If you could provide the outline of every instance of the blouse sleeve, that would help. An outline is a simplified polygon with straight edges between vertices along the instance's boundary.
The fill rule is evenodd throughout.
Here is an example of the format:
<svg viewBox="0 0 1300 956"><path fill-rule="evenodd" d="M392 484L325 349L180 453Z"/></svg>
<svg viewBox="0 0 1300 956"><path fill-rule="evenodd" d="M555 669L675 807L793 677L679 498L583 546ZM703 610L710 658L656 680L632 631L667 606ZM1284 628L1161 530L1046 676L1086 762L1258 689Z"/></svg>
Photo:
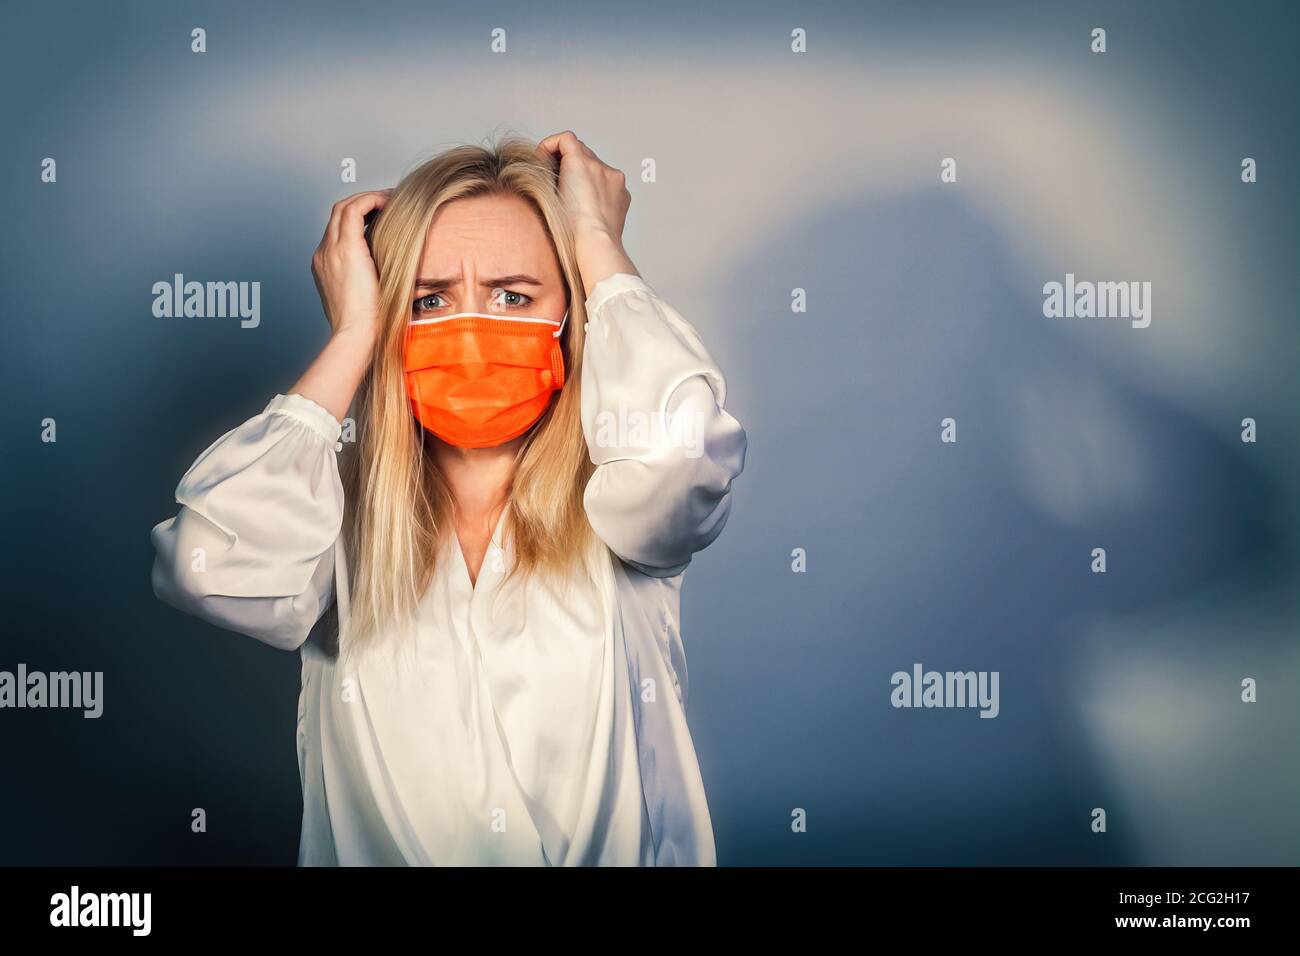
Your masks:
<svg viewBox="0 0 1300 956"><path fill-rule="evenodd" d="M675 575L687 567L693 554L708 546L722 532L731 508L731 483L743 470L747 436L737 420L724 409L726 386L723 375L705 349L695 329L637 275L618 272L596 284L587 301L587 332L582 368L582 418L584 433L596 469L583 494L585 509L594 531L620 559L657 578Z"/></svg>
<svg viewBox="0 0 1300 956"><path fill-rule="evenodd" d="M151 537L156 553L151 580L157 598L217 626L253 637L275 647L290 650L300 647L333 598L334 547L342 528L344 495L336 460L341 425L327 410L297 393L275 396L262 412L221 437L199 456L182 478L175 493L180 512L152 528Z"/></svg>

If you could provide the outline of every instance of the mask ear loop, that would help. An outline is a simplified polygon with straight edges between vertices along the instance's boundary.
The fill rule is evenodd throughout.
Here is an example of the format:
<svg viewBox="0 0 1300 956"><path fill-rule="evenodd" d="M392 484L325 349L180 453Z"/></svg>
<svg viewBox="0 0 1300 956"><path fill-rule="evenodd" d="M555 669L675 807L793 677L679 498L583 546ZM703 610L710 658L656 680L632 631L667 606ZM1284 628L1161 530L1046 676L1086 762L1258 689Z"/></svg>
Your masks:
<svg viewBox="0 0 1300 956"><path fill-rule="evenodd" d="M553 372L554 380L563 383L567 377L567 372L565 354L567 350L565 343L560 339L566 324L570 312L566 307L566 311L558 329L553 334L554 344L552 350Z"/></svg>

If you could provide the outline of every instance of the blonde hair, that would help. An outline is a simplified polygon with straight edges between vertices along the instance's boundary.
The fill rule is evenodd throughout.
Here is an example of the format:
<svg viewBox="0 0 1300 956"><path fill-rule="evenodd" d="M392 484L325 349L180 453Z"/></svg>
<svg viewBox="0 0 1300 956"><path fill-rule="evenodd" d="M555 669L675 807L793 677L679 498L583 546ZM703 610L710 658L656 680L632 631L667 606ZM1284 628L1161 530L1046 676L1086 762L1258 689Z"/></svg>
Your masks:
<svg viewBox="0 0 1300 956"><path fill-rule="evenodd" d="M515 561L508 578L542 572L567 573L580 564L592 537L581 499L593 469L580 422L580 388L586 297L577 267L570 225L558 195L555 167L537 153L535 143L515 135L485 146L459 145L419 165L396 186L370 232L370 242L380 281L381 325L371 365L359 388L356 410L357 446L345 471L345 550L349 555L351 605L344 651L375 645L383 636L411 627L420 598L432 580L443 535L451 533L448 520L453 504L450 491L427 447L428 436L414 416L405 389L403 354L417 271L428 229L439 207L458 199L489 194L523 197L538 214L550 236L568 292L570 313L564 338L565 383L544 414L527 434L518 452L503 533L513 547Z"/></svg>

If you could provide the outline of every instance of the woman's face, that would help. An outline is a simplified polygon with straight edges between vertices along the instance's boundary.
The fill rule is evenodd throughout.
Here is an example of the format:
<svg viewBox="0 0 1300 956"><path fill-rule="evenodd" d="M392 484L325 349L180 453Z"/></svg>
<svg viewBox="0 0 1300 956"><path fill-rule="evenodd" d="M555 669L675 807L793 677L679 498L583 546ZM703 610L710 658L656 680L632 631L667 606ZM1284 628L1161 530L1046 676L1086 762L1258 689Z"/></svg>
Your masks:
<svg viewBox="0 0 1300 956"><path fill-rule="evenodd" d="M413 296L412 319L433 318L467 312L547 318L560 322L566 309L566 291L559 263L544 226L528 202L516 196L492 196L457 199L440 207L426 236Z"/></svg>

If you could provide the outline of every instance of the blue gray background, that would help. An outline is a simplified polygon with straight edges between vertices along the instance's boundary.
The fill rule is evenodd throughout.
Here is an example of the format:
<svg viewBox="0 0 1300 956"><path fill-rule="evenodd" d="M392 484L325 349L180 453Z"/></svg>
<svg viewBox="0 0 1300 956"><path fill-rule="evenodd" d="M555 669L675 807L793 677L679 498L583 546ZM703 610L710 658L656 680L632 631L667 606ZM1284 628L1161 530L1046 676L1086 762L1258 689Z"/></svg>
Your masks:
<svg viewBox="0 0 1300 956"><path fill-rule="evenodd" d="M0 864L293 863L301 814L293 738L299 659L185 617L152 597L148 529L174 512L174 485L199 451L292 384L326 338L308 264L331 202L352 190L383 187L440 148L510 130L538 138L568 127L628 175L633 200L625 243L647 281L697 326L729 377L729 407L749 430L750 452L727 532L688 571L683 594L693 727L724 864L1295 864L1300 857L1297 439L1297 16L1294 4L1114 3L595 4L464 6L417 3L54 3L5 8L0 32L7 228L2 231L5 561L0 669L104 670L106 715L94 722L73 712L0 711ZM1043 318L1041 286L1070 272L1087 279L1153 282L1153 324ZM889 676L912 666L1001 672L1001 714L891 708ZM154 319L150 286L178 272L194 279L262 282L262 325L242 330L235 319ZM1109 573L1089 573L1091 548L1108 549ZM958 444L940 444L939 421L958 420ZM207 809L209 832L190 833L190 808ZM39 182L42 158L58 160L58 184ZM1258 160L1259 183L1239 182L1244 156ZM789 52L791 29L807 29L808 54ZM339 182L342 158L357 159L359 183ZM1259 703L1240 703L1242 678L1258 680ZM208 30L208 53L190 53L192 27ZM492 28L506 29L508 53L488 53ZM1107 29L1108 53L1089 52L1089 31ZM958 160L958 182L939 183L942 158ZM1108 810L1108 833L1090 832L1092 808ZM1259 421L1258 444L1239 441L1246 416ZM791 573L791 549L807 549L808 573ZM58 420L57 444L39 441L44 417ZM808 312L790 312L791 289L807 289ZM790 832L793 809L807 810L808 832ZM641 182L643 158L654 157L658 181Z"/></svg>

